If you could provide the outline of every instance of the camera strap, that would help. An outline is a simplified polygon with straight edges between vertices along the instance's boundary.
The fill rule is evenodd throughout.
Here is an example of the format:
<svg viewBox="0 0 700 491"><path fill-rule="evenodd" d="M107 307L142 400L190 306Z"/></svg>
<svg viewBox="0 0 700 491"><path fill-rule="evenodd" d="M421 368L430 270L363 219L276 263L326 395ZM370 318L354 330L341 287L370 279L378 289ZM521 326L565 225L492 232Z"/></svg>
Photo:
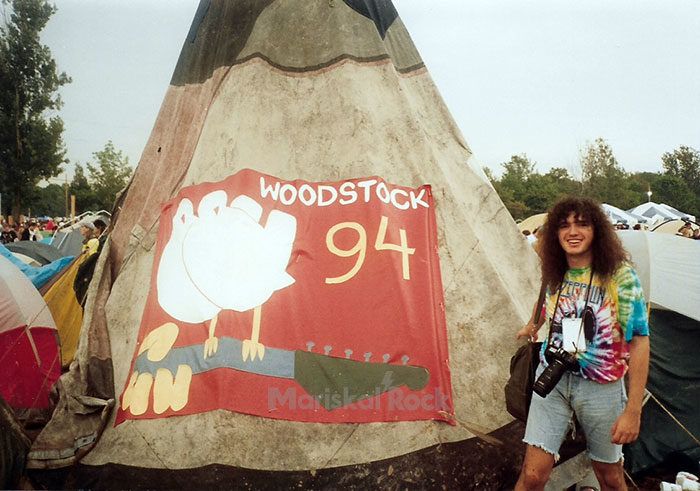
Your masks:
<svg viewBox="0 0 700 491"><path fill-rule="evenodd" d="M547 342L547 346L551 346L552 332L552 326L557 309L559 309L561 313L563 319L564 314L560 307L559 303L563 287L563 280L559 287L553 316L550 320L550 326L548 338ZM581 319L581 323L579 331L579 338L584 326L584 317L587 310L588 305L590 297L592 282L594 276L594 272L591 267L591 272L587 289L585 303Z"/></svg>

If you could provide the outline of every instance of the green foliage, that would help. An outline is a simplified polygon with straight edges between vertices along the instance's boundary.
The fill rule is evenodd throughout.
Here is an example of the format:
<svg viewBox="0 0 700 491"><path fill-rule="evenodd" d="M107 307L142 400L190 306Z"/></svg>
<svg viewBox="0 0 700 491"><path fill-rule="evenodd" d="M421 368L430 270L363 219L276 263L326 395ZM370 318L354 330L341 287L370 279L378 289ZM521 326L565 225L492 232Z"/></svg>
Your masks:
<svg viewBox="0 0 700 491"><path fill-rule="evenodd" d="M56 184L50 184L43 188L37 186L34 191L34 195L31 204L32 215L37 216L42 216L47 215L53 217L60 216L64 216L66 203L65 190L63 186Z"/></svg>
<svg viewBox="0 0 700 491"><path fill-rule="evenodd" d="M696 217L700 216L700 151L687 146L681 146L671 152L664 153L661 158L663 167L667 176L675 178L677 186L678 194L674 199L669 199L666 203L679 209L695 215ZM672 185L672 181L668 181L668 186Z"/></svg>
<svg viewBox="0 0 700 491"><path fill-rule="evenodd" d="M115 201L117 193L125 187L129 180L132 170L129 165L128 159L121 151L116 149L111 141L108 141L103 150L98 151L93 153L93 163L87 163L90 184L93 191L94 201L93 207L95 211L101 209L111 211Z"/></svg>
<svg viewBox="0 0 700 491"><path fill-rule="evenodd" d="M501 165L504 171L499 180L488 169L486 173L513 218L518 220L546 211L562 196L583 194L625 210L632 208L648 200L647 191L652 191L652 201L663 203L696 216L700 216L700 189L693 186L700 186L700 152L684 145L671 152L665 153L662 158L665 173L642 172L629 174L621 167L615 158L611 148L604 139L598 138L584 150L581 158L582 180L577 182L566 169L554 167L545 174L537 172L535 163L531 162L526 155L517 155Z"/></svg>
<svg viewBox="0 0 700 491"><path fill-rule="evenodd" d="M678 177L686 182L689 188L695 192L700 192L700 152L688 146L681 146L672 152L663 153L662 159L662 164L665 171L669 175Z"/></svg>
<svg viewBox="0 0 700 491"><path fill-rule="evenodd" d="M582 179L582 187L584 195L589 196L603 203L608 203L623 209L634 207L639 201L637 194L630 189L629 176L614 157L612 149L603 138L597 138L594 143L588 144L581 157Z"/></svg>
<svg viewBox="0 0 700 491"><path fill-rule="evenodd" d="M525 154L512 156L510 160L502 164L504 172L500 179L494 179L491 173L487 174L505 205L516 220L523 219L534 214L546 211L559 198L568 194L575 194L581 186L562 168L555 168L543 175L535 171L536 164L530 161Z"/></svg>
<svg viewBox="0 0 700 491"><path fill-rule="evenodd" d="M698 196L690 188L687 182L677 176L665 174L660 176L655 183L652 197L655 202L664 203L684 212L692 214L698 217Z"/></svg>
<svg viewBox="0 0 700 491"><path fill-rule="evenodd" d="M79 214L86 211L93 210L97 210L101 209L97 206L94 192L85 174L83 166L79 164L76 164L73 178L69 187L69 193L75 196L76 204L76 212Z"/></svg>
<svg viewBox="0 0 700 491"><path fill-rule="evenodd" d="M25 197L31 197L38 181L57 175L60 171L60 165L66 161L62 138L63 122L55 113L62 105L58 92L59 87L71 81L65 73L58 73L56 64L48 47L41 43L39 35L56 9L45 0L13 0L9 2L3 1L2 12L6 21L0 28L0 192L11 202L13 214L17 217Z"/></svg>

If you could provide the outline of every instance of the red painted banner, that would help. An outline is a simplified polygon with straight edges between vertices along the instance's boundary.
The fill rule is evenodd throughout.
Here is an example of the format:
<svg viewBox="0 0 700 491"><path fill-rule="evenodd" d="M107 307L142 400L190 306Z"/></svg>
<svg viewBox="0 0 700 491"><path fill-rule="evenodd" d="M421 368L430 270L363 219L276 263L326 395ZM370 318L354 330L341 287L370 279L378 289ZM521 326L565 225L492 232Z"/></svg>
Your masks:
<svg viewBox="0 0 700 491"><path fill-rule="evenodd" d="M443 295L439 264L434 206L430 185L413 188L392 185L378 177L332 182L285 181L247 169L219 182L187 187L163 206L150 287L130 375L121 398L117 421L191 414L220 409L279 419L315 422L369 422L434 419L454 422Z"/></svg>

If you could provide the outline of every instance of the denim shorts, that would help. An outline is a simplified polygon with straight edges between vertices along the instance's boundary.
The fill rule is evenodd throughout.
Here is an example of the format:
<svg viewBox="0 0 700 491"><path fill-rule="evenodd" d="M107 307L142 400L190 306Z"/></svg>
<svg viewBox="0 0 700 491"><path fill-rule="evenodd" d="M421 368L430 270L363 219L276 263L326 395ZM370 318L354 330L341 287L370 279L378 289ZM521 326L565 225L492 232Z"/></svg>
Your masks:
<svg viewBox="0 0 700 491"><path fill-rule="evenodd" d="M525 434L523 441L528 444L541 449L555 456L555 462L559 459L558 451L572 422L572 415L575 414L584 432L587 442L588 455L592 460L604 463L616 463L622 459L622 446L611 442L611 428L618 417L624 410L627 399L623 379L608 383L600 383L566 372L556 386L545 398L533 393ZM544 368L541 363L536 372L538 378Z"/></svg>

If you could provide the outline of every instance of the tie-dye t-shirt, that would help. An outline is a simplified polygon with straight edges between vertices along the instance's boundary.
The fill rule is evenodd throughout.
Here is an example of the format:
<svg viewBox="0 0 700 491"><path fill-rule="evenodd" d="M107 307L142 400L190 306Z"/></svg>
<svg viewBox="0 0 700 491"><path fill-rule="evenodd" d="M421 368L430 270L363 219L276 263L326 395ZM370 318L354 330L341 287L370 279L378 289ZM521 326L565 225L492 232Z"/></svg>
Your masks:
<svg viewBox="0 0 700 491"><path fill-rule="evenodd" d="M629 264L623 264L605 285L599 275L594 275L587 309L590 313L584 327L587 348L585 352L577 354L580 367L579 375L596 382L605 383L617 380L625 375L629 355L628 344L634 336L647 336L649 332L646 306L640 281L634 269ZM546 309L546 318L552 327L552 345L561 347L562 339L562 318L574 315L579 318L583 317L586 300L586 294L591 277L591 268L569 269L565 276L558 306L555 310L558 291L547 292ZM546 367L547 363L544 357L547 342L545 339L540 358Z"/></svg>

